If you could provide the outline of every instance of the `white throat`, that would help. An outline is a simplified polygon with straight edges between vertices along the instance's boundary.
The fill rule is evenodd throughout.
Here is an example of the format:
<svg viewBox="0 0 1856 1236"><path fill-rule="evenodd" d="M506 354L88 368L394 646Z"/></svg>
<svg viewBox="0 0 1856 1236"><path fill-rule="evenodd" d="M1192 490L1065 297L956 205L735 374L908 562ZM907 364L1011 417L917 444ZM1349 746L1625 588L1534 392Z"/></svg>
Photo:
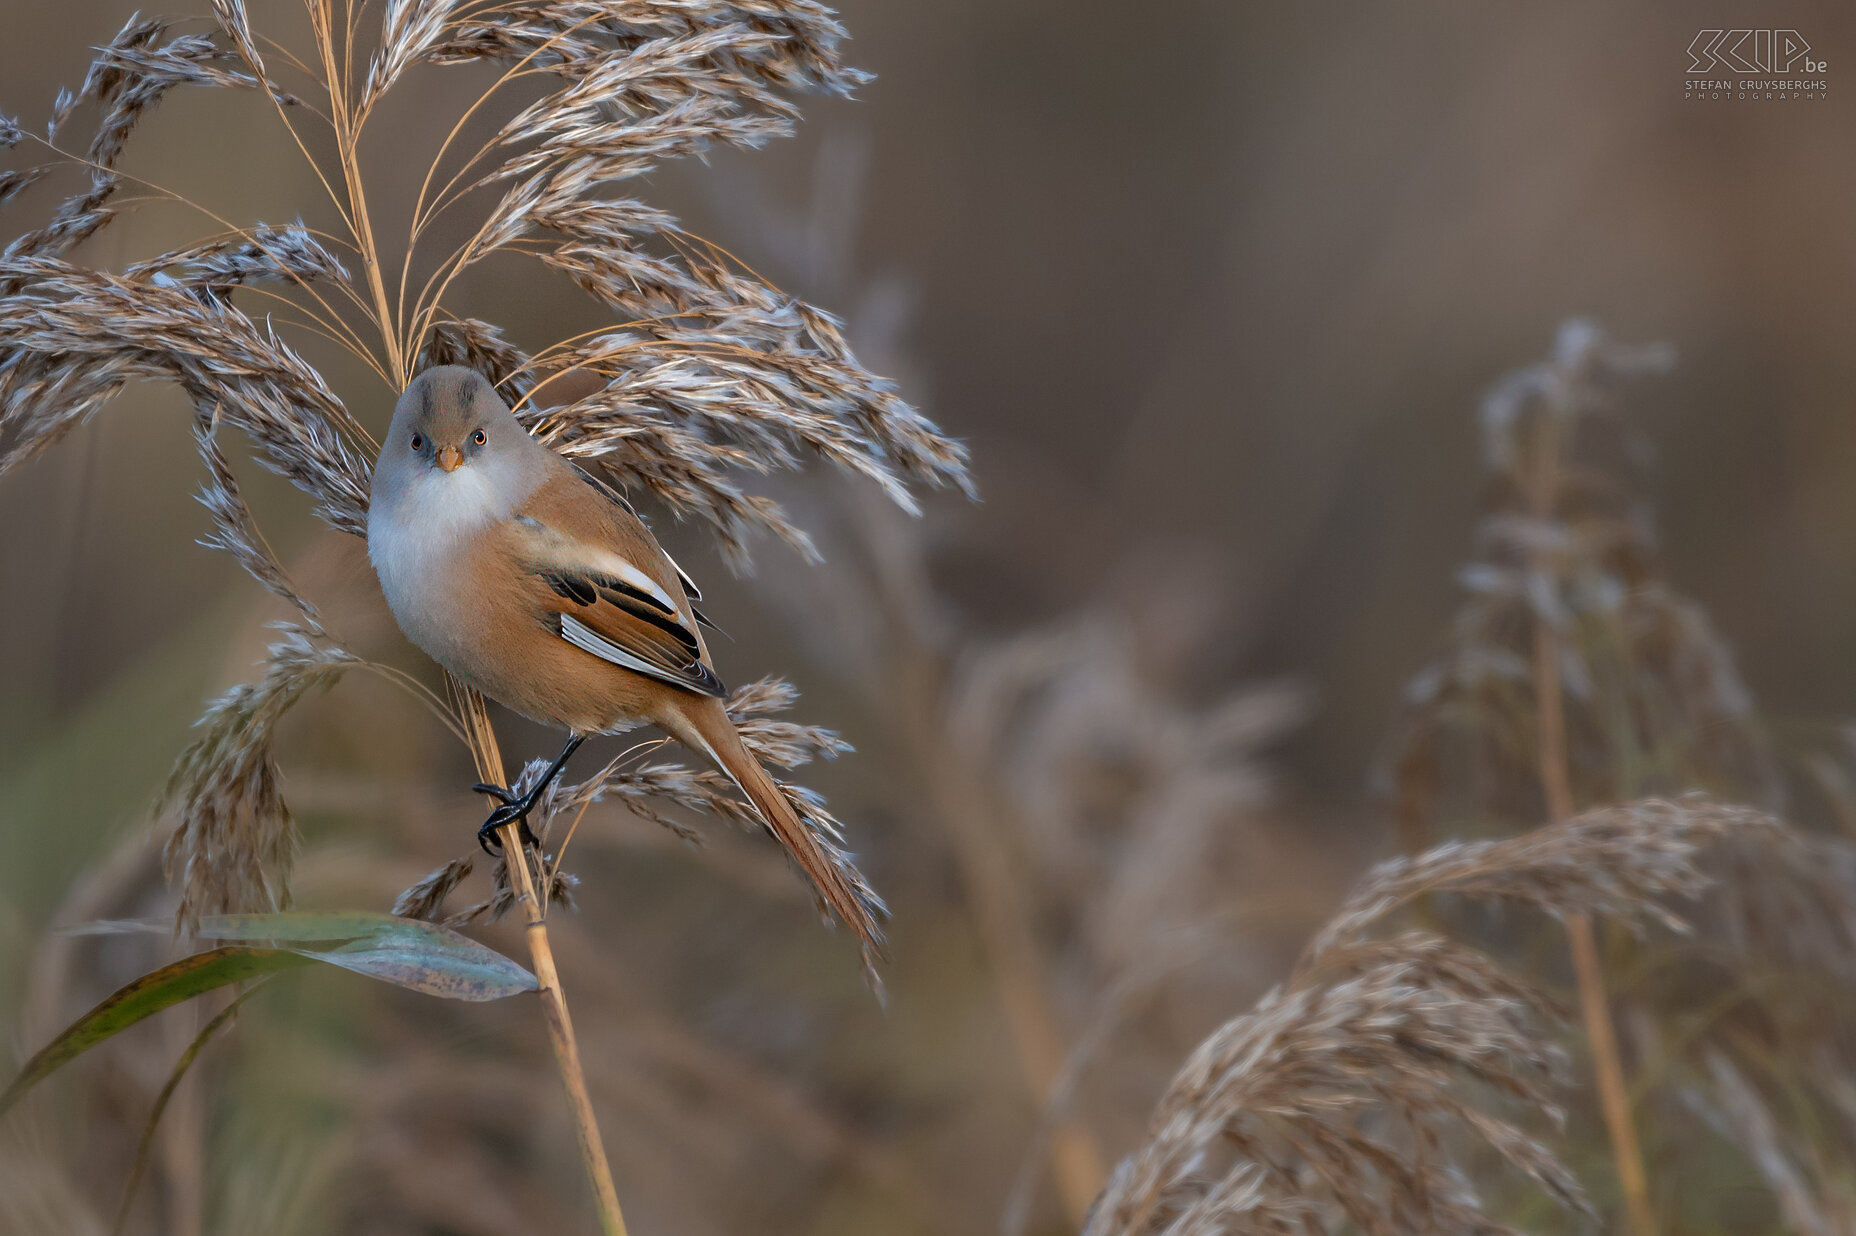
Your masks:
<svg viewBox="0 0 1856 1236"><path fill-rule="evenodd" d="M499 485L488 461L464 464L449 474L432 467L416 469L404 499L404 509L415 517L405 521L432 544L450 546L488 524L509 518L514 508L507 485Z"/></svg>
<svg viewBox="0 0 1856 1236"><path fill-rule="evenodd" d="M475 458L448 474L423 463L408 467L388 493L376 492L369 516L368 536L369 554L391 606L405 625L401 606L450 570L452 558L480 531L509 519L534 490L540 479L519 455Z"/></svg>

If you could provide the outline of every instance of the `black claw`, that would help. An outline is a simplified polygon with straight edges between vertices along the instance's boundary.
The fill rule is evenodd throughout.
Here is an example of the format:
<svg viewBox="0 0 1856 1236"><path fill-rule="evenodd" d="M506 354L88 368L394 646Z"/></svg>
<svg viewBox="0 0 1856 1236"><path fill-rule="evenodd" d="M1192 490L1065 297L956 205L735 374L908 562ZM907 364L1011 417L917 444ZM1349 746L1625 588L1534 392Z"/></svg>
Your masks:
<svg viewBox="0 0 1856 1236"><path fill-rule="evenodd" d="M484 783L474 783L471 788L473 791L485 794L495 798L505 805L510 805L520 801L508 788Z"/></svg>
<svg viewBox="0 0 1856 1236"><path fill-rule="evenodd" d="M493 811L477 832L477 841L486 854L494 856L502 850L498 834L501 827L515 818L522 818L523 841L533 838L525 817L532 804L526 804L506 787L477 782L471 787L474 791L488 795L498 800L501 805Z"/></svg>
<svg viewBox="0 0 1856 1236"><path fill-rule="evenodd" d="M502 849L499 835L501 828L512 822L519 822L519 838L523 844L539 850L541 843L528 824L527 813L530 808L518 800L494 810L477 832L477 839L484 852L493 856Z"/></svg>

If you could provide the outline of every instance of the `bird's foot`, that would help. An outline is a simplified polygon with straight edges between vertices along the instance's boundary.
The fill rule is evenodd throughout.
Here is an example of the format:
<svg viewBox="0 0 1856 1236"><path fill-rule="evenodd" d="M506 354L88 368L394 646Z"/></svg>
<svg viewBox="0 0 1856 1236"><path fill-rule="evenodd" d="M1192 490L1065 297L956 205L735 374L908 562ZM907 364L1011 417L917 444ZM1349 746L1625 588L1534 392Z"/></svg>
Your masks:
<svg viewBox="0 0 1856 1236"><path fill-rule="evenodd" d="M496 799L502 804L494 810L478 831L478 842L486 853L494 855L501 845L497 837L498 830L512 823L520 823L520 841L539 850L541 844L529 827L527 817L540 802L547 789L557 778L568 760L584 741L584 735L574 733L552 763L525 794L518 796L508 787L479 783L472 788Z"/></svg>
<svg viewBox="0 0 1856 1236"><path fill-rule="evenodd" d="M535 806L540 794L518 797L504 787L477 784L473 789L497 798L502 804L491 813L478 831L477 840L484 852L493 856L501 849L500 830L512 822L519 823L519 838L521 843L539 850L541 844L527 822L527 817Z"/></svg>

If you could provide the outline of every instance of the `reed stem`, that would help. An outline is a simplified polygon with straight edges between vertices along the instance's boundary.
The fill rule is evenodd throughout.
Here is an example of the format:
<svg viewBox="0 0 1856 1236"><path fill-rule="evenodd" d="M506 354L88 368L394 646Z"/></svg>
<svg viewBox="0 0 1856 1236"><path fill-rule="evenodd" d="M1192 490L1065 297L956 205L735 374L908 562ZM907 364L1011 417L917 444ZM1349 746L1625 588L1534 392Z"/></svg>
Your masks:
<svg viewBox="0 0 1856 1236"><path fill-rule="evenodd" d="M625 1236L627 1231L589 1094L564 993L553 958L544 909L537 894L518 824L509 824L499 831L512 883L526 919L525 932L557 1066L570 1101L579 1147L605 1236ZM481 696L460 684L457 689L478 775L489 784L508 785L503 760Z"/></svg>
<svg viewBox="0 0 1856 1236"><path fill-rule="evenodd" d="M1014 880L983 794L960 770L926 713L913 716L910 734L936 811L947 826L964 888L1007 1022L1022 1075L1037 1109L1047 1111L1055 1099L1068 1051L1050 1003L1038 944L1023 907L1023 883ZM1071 1226L1080 1230L1107 1177L1104 1156L1090 1132L1072 1117L1052 1113L1051 1158L1059 1195ZM927 658L919 658L905 671L912 680L909 695L916 699L934 699L933 667Z"/></svg>
<svg viewBox="0 0 1856 1236"><path fill-rule="evenodd" d="M359 162L358 149L359 134L348 97L348 84L338 69L335 60L333 13L326 0L313 0L310 10L329 93L336 148L348 197L347 215L374 302L373 314L385 345L387 369L396 387L404 385L411 375L385 289ZM352 38L353 7L347 11L348 33Z"/></svg>
<svg viewBox="0 0 1856 1236"><path fill-rule="evenodd" d="M1617 1037L1608 1002L1593 923L1587 914L1574 914L1565 920L1586 1033L1592 1056L1600 1104L1633 1236L1654 1236L1656 1229L1640 1143L1635 1129ZM1537 712L1539 774L1550 822L1559 822L1576 814L1568 763L1558 632L1548 621L1536 614L1533 630L1533 675ZM1560 426L1552 410L1541 411L1530 497L1535 517L1543 521L1554 518L1559 474ZM1532 550L1535 570L1550 570L1543 547Z"/></svg>

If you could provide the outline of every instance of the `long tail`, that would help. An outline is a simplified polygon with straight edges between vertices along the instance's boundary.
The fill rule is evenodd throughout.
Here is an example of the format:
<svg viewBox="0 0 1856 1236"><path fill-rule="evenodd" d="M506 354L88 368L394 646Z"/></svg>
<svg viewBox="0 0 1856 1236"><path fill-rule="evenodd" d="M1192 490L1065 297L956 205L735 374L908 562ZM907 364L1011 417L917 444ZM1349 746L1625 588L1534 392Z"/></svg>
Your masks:
<svg viewBox="0 0 1856 1236"><path fill-rule="evenodd" d="M884 938L875 918L879 902L847 858L802 820L784 793L745 745L719 699L692 696L674 712L662 718L661 725L686 746L709 757L748 797L769 829L812 882L820 896L859 937L869 952L881 954Z"/></svg>

